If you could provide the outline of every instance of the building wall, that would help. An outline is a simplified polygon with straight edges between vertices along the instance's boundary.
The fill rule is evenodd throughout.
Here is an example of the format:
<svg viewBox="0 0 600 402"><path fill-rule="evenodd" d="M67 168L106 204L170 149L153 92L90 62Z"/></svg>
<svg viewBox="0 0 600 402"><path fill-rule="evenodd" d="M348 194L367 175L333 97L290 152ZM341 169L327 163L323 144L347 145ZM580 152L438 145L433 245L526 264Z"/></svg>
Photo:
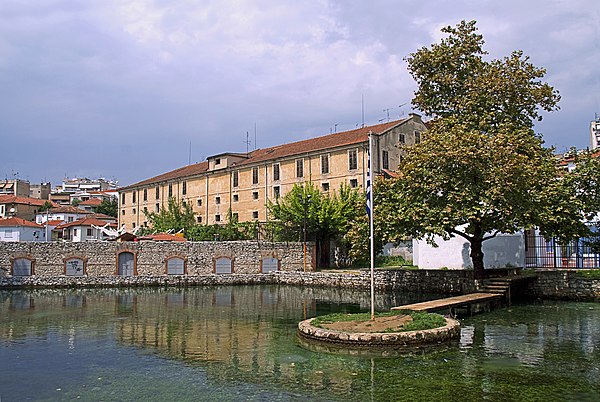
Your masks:
<svg viewBox="0 0 600 402"><path fill-rule="evenodd" d="M413 264L419 266L420 269L437 269L441 268L456 269L472 269L472 262L470 256L470 247L468 241L461 237L457 236L446 241L440 237L436 237L435 241L438 247L434 247L428 244L423 240L413 240ZM484 264L486 268L525 267L525 247L523 235L520 233L513 235L499 235L495 238L483 242Z"/></svg>
<svg viewBox="0 0 600 402"><path fill-rule="evenodd" d="M132 252L135 256L137 276L165 276L165 263L167 258L176 256L186 259L186 270L188 275L201 275L212 274L214 270L214 260L220 257L233 258L233 273L255 274L261 272L261 258L272 257L280 259L280 270L285 271L304 271L303 243L276 243L251 241L217 242L84 242L0 243L0 276L5 275L11 270L11 258L26 258L34 260L36 277L54 277L63 275L65 258L75 257L87 260L86 273L90 277L115 276L117 271L117 260L119 252ZM309 252L307 269L311 270L312 252Z"/></svg>
<svg viewBox="0 0 600 402"><path fill-rule="evenodd" d="M0 227L0 242L32 242L45 241L45 233L43 228L19 227Z"/></svg>
<svg viewBox="0 0 600 402"><path fill-rule="evenodd" d="M356 185L364 188L367 170L367 142L345 146L341 146L239 166L234 163L244 159L240 157L227 157L219 158L221 163L216 165L213 157L209 161L209 171L200 175L175 179L128 189L119 193L119 226L126 225L127 230L147 224L147 219L144 214L144 207L151 212L157 212L156 204L161 208L166 207L169 196L168 189L172 187L172 196L178 201L183 201L191 204L198 222L205 224L225 223L229 209L236 214L240 222L251 221L268 221L267 201L275 201L275 187L279 187L279 193L282 197L293 188L294 184L310 181L323 190L337 191L342 183L349 184L355 181ZM396 170L404 152L403 147L413 145L416 141L415 133L422 134L426 129L419 116L414 116L410 120L387 132L374 138L372 162L375 173L383 169L381 157L383 151L388 152L389 170ZM323 174L321 170L321 155L327 155L329 160L329 173ZM357 169L349 169L349 154L352 150L357 153ZM303 160L304 172L303 177L296 177L296 160ZM273 164L278 164L280 168L280 180L274 180ZM238 186L233 187L233 175L237 170L239 177ZM258 183L253 183L253 169L258 169ZM147 201L143 200L143 190L147 189ZM405 139L404 143L399 142L401 133ZM159 199L155 195L157 186L159 190ZM185 181L186 194L182 193Z"/></svg>
<svg viewBox="0 0 600 402"><path fill-rule="evenodd" d="M30 197L30 184L28 181L17 179L6 179L4 180L0 180L0 194L20 196L23 197Z"/></svg>
<svg viewBox="0 0 600 402"><path fill-rule="evenodd" d="M21 218L30 221L34 221L37 212L41 207L41 206L26 204L10 203L2 204L3 208L0 208L0 218L8 217L13 216ZM14 207L14 213L9 210Z"/></svg>

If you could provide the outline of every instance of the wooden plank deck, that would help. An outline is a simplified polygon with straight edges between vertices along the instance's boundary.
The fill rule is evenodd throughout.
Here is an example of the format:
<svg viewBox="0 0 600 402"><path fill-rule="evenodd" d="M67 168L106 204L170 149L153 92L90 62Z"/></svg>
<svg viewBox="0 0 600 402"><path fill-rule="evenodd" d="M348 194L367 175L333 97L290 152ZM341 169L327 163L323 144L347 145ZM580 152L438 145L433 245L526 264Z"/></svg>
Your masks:
<svg viewBox="0 0 600 402"><path fill-rule="evenodd" d="M453 297L406 305L391 308L394 310L401 310L424 311L432 311L444 309L448 309L454 307L471 305L469 304L481 303L500 299L504 297L502 294L490 293L472 293L470 294Z"/></svg>

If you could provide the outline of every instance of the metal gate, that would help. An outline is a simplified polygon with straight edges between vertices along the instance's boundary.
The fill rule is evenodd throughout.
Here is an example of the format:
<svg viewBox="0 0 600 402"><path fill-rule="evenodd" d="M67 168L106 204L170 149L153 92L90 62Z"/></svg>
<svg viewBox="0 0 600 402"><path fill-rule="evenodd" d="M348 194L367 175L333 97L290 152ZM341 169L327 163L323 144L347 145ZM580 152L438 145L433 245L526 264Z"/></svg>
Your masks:
<svg viewBox="0 0 600 402"><path fill-rule="evenodd" d="M123 276L135 276L134 267L135 269L134 260L134 254L130 252L123 252L118 255L118 275Z"/></svg>
<svg viewBox="0 0 600 402"><path fill-rule="evenodd" d="M531 230L525 233L526 267L537 268L564 268L577 269L600 268L600 237L584 238L568 242L560 243L556 239L552 238L547 239Z"/></svg>

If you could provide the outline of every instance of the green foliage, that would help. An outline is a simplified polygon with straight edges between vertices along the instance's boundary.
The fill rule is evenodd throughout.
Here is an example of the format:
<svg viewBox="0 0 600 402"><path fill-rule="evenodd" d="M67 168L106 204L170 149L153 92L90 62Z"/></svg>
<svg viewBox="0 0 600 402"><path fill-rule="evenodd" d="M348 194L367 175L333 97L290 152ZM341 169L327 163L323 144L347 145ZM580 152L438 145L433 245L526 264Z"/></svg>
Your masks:
<svg viewBox="0 0 600 402"><path fill-rule="evenodd" d="M581 270L577 271L576 276L577 276L584 279L592 279L596 280L600 279L600 269L592 269L588 270Z"/></svg>
<svg viewBox="0 0 600 402"><path fill-rule="evenodd" d="M412 265L412 263L407 261L401 256L386 256L378 255L375 259L375 267L399 267L408 265Z"/></svg>
<svg viewBox="0 0 600 402"><path fill-rule="evenodd" d="M433 313L419 312L411 312L412 321L407 322L402 328L402 331L415 331L432 329L442 327L446 325L446 320L442 315Z"/></svg>
<svg viewBox="0 0 600 402"><path fill-rule="evenodd" d="M118 208L118 204L116 199L103 199L100 205L96 208L96 212L99 213L114 217L117 217Z"/></svg>
<svg viewBox="0 0 600 402"><path fill-rule="evenodd" d="M168 200L167 208L162 208L159 213L145 211L144 213L150 224L153 231L158 232L166 232L170 230L177 232L183 231L184 235L187 237L191 229L196 225L194 213L190 204L185 204L170 197Z"/></svg>
<svg viewBox="0 0 600 402"><path fill-rule="evenodd" d="M187 238L194 241L224 241L247 240L257 239L258 223L256 222L249 222L239 223L229 209L227 223L223 225L216 224L212 225L194 225L189 231Z"/></svg>
<svg viewBox="0 0 600 402"><path fill-rule="evenodd" d="M543 141L533 130L533 120L541 120L539 110L554 110L560 97L552 87L540 81L546 71L530 64L520 51L500 60L484 61L483 37L476 33L475 22L463 22L454 28L448 27L441 30L449 35L439 43L420 49L408 57L409 70L419 86L412 103L435 120L421 143L406 149L406 155L399 167L399 177L379 184L379 202L375 202L375 216L384 216L381 235L385 240L407 236L432 240L433 234L447 238L458 235L468 240L471 246L471 256L477 277L484 275L482 242L501 232L509 233L539 224L545 207L544 189L556 176L555 162L551 151L542 147Z"/></svg>
<svg viewBox="0 0 600 402"><path fill-rule="evenodd" d="M71 203L71 205L76 207L77 206L81 203L81 200L76 198L74 198Z"/></svg>
<svg viewBox="0 0 600 402"><path fill-rule="evenodd" d="M45 201L43 205L40 207L39 212L44 212L50 210L53 206L53 204L49 201Z"/></svg>

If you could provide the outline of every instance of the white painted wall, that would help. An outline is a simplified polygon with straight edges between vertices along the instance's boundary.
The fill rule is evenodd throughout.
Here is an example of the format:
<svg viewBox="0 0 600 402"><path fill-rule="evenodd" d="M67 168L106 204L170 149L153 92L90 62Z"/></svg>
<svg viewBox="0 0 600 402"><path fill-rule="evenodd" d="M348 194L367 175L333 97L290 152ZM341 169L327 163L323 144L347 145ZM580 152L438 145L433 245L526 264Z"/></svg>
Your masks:
<svg viewBox="0 0 600 402"><path fill-rule="evenodd" d="M437 269L445 267L449 269L463 269L467 268L472 269L472 264L470 256L470 246L467 240L457 236L446 241L440 237L436 237L435 241L438 247L434 247L430 245L424 240L413 240L413 264L422 269ZM486 240L483 244L484 262L484 267L489 268L524 267L525 263L525 247L524 238L522 232L517 234L505 235L501 234L490 240Z"/></svg>
<svg viewBox="0 0 600 402"><path fill-rule="evenodd" d="M11 242L36 241L45 241L45 233L43 228L23 227L0 227L0 241Z"/></svg>

